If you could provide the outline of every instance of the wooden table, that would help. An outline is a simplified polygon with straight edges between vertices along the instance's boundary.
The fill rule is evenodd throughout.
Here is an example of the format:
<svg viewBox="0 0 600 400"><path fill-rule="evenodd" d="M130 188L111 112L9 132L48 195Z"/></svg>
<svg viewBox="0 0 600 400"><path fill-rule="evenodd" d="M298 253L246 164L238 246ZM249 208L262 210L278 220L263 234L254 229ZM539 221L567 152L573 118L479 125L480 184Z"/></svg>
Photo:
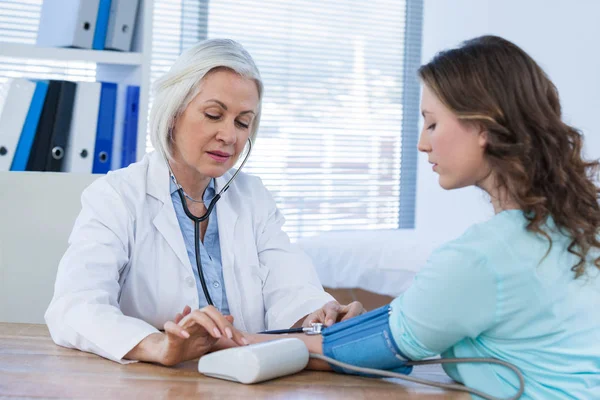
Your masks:
<svg viewBox="0 0 600 400"><path fill-rule="evenodd" d="M391 379L383 380L341 375L336 373L306 371L298 374L254 385L245 385L206 377L196 372L197 361L186 362L171 368L145 363L122 365L91 354L59 347L52 342L45 325L0 323L0 397L87 398L115 399L120 398L191 398L248 399L252 398L285 399L433 399L469 399L468 394L435 389ZM415 370L414 376L445 382L451 382L440 368L427 366Z"/></svg>

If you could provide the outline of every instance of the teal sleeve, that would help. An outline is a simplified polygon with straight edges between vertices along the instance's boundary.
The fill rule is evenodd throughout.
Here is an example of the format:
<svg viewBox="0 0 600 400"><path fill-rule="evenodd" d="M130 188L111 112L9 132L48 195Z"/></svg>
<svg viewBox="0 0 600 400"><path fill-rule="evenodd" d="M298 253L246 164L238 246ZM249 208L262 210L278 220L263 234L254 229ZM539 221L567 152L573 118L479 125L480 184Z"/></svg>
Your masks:
<svg viewBox="0 0 600 400"><path fill-rule="evenodd" d="M443 352L465 338L474 338L491 326L495 320L497 303L497 281L493 272L489 269L485 257L473 247L454 242L433 252L425 267L416 276L414 282L406 292L392 302L392 313L390 317L390 325L393 336L400 350L409 358L415 360L434 356Z"/></svg>

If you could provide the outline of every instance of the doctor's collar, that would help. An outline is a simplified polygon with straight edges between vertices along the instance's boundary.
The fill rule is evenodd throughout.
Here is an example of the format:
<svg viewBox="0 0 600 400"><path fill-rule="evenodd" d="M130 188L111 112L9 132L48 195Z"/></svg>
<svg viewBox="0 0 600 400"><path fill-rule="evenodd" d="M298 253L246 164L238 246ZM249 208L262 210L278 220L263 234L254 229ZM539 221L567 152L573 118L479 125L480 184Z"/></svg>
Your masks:
<svg viewBox="0 0 600 400"><path fill-rule="evenodd" d="M191 201L198 203L202 202L206 204L210 203L215 196L216 191L215 188L215 178L211 178L207 187L204 192L202 197L202 201L192 198L181 188L185 197ZM170 196L177 192L180 188L173 174L170 173Z"/></svg>

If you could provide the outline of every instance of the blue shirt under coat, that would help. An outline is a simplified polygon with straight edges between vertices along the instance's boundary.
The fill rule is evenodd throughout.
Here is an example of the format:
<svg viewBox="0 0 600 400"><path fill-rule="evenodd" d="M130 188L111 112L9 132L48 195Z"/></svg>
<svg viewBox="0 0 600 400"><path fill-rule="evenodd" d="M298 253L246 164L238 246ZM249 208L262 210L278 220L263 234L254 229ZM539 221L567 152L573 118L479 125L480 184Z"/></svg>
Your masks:
<svg viewBox="0 0 600 400"><path fill-rule="evenodd" d="M204 242L200 241L200 249L202 269L209 293L213 301L215 307L220 310L223 315L229 315L230 311L226 295L223 274L221 252L218 226L217 209L218 205L216 205L211 214L208 220L208 226L204 236ZM178 222L183 235L187 252L195 279L199 300L198 308L202 308L208 305L201 283L198 273L195 254L194 231L194 222L186 215L179 195L177 191L178 188L171 178L170 185L170 191ZM210 201L215 197L214 181L212 178L203 195L203 200L207 208Z"/></svg>

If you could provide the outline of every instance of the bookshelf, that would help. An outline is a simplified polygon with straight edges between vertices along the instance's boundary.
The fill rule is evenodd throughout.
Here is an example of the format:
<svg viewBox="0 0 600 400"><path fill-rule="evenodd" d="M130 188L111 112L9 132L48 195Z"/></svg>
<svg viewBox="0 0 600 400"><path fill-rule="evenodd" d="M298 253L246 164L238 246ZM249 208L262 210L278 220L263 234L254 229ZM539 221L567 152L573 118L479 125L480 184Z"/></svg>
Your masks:
<svg viewBox="0 0 600 400"><path fill-rule="evenodd" d="M40 47L36 45L0 42L0 57L7 57L15 59L28 59L83 62L96 63L96 80L126 85L140 85L138 124L136 155L138 161L144 156L146 149L146 140L149 98L150 71L152 43L153 0L140 0L133 35L131 52L124 52L108 50L95 50L68 48L62 48ZM23 177L30 176L32 172L26 174L17 174ZM2 172L2 174L15 174L10 172ZM67 172L63 175L72 175ZM47 172L38 172L44 174Z"/></svg>
<svg viewBox="0 0 600 400"><path fill-rule="evenodd" d="M0 56L16 58L37 59L65 61L84 61L107 65L118 65L136 67L141 66L143 62L142 53L134 52L101 51L69 48L57 48L39 47L34 45L11 43L2 43L0 46Z"/></svg>

